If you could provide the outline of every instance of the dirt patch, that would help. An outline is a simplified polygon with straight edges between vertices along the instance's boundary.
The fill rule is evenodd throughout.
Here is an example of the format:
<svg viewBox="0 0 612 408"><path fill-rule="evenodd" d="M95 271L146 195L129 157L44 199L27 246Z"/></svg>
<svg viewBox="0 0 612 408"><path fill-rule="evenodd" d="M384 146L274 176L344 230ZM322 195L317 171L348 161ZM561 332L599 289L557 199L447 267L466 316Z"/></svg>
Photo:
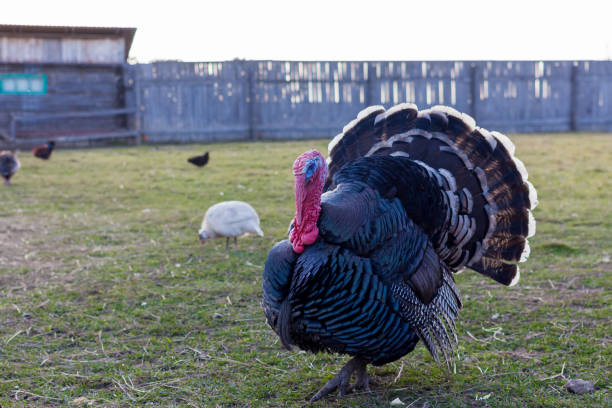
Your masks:
<svg viewBox="0 0 612 408"><path fill-rule="evenodd" d="M58 228L48 222L44 223L30 216L26 217L17 216L0 219L0 288L4 288L9 293L16 291L26 291L45 286L57 280L58 276L62 276L66 279L70 279L70 273L79 268L79 263L66 261L75 255L87 252L88 248L77 246L67 246L63 244L59 250L57 243L62 241L63 237Z"/></svg>
<svg viewBox="0 0 612 408"><path fill-rule="evenodd" d="M544 356L544 353L529 351L522 347L512 351L498 351L497 353L501 355L509 357L515 359L517 358L525 360L531 360L535 363L541 363L540 357Z"/></svg>
<svg viewBox="0 0 612 408"><path fill-rule="evenodd" d="M34 225L24 223L25 220L16 217L0 219L0 264L3 268L12 269L22 269L26 264L32 267L39 268L43 266L37 262L38 258L34 256L37 249L33 242L36 236L36 229Z"/></svg>

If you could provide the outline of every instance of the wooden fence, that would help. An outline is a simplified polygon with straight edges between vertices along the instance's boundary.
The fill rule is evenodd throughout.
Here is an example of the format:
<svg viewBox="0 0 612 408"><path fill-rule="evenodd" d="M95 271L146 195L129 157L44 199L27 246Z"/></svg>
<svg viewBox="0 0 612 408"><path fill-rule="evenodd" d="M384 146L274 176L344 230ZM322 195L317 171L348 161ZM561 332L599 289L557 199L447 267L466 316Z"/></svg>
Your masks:
<svg viewBox="0 0 612 408"><path fill-rule="evenodd" d="M474 117L481 127L509 132L612 131L612 61L522 61L348 62L242 61L237 60L225 62L159 62L132 66L134 101L139 109L138 120L141 133L150 141L204 141L238 139L332 137L364 107L377 104L387 107L406 101L415 103L421 108L439 104L449 105Z"/></svg>
<svg viewBox="0 0 612 408"><path fill-rule="evenodd" d="M246 61L236 60L224 62L159 62L148 64L104 66L26 64L0 65L0 72L31 72L47 74L48 90L47 95L0 95L0 138L13 144L40 142L52 137L65 143L113 138L132 138L155 142L212 141L216 140L332 137L364 107L378 104L388 107L401 102L413 102L422 109L437 104L449 105L474 117L480 127L507 132L612 131L612 61L450 61L350 62Z"/></svg>

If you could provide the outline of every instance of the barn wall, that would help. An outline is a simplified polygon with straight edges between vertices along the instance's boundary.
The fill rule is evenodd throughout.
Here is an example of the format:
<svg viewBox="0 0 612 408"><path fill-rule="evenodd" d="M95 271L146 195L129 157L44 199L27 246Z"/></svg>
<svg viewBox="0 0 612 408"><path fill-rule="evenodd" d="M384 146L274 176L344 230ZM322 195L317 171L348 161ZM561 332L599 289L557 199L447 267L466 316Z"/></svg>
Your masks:
<svg viewBox="0 0 612 408"><path fill-rule="evenodd" d="M0 95L0 131L8 132L12 114L21 117L34 117L42 115L71 112L96 111L123 108L125 103L123 77L123 66L67 65L0 64L0 74L45 74L47 82L47 93L38 95L20 94ZM16 128L16 136L19 141L44 137L99 133L106 133L125 127L125 118L120 115L101 117L89 117L61 118L56 120L30 121L19 122Z"/></svg>
<svg viewBox="0 0 612 408"><path fill-rule="evenodd" d="M183 62L170 61L132 66L137 86L140 129L150 141L204 141L240 138L297 138L333 136L364 107L378 103L386 107L406 101L415 103L421 108L439 104L448 105L473 116L481 127L507 132L547 132L588 130L612 131L612 61L564 61L439 61L431 62L409 61L361 62L326 61L320 62L273 61Z"/></svg>
<svg viewBox="0 0 612 408"><path fill-rule="evenodd" d="M123 38L41 38L6 36L0 35L0 61L5 62L24 63L28 62L41 63L80 63L103 64L123 64L125 57L125 43Z"/></svg>

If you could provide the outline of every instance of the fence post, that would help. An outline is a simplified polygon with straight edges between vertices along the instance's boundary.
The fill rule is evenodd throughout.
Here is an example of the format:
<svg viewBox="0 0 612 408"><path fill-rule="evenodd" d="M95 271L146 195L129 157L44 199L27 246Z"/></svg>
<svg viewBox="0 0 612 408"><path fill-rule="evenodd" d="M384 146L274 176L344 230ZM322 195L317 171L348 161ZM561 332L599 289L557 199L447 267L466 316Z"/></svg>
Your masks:
<svg viewBox="0 0 612 408"><path fill-rule="evenodd" d="M248 61L242 67L246 67L247 79L247 96L248 94L247 102L248 100L247 106L248 134L249 140L254 140L256 135L254 129L254 105L255 103L254 86L255 69L256 63Z"/></svg>
<svg viewBox="0 0 612 408"><path fill-rule="evenodd" d="M470 66L470 116L476 120L477 112L477 107L478 85L478 66L476 62L473 62Z"/></svg>
<svg viewBox="0 0 612 408"><path fill-rule="evenodd" d="M570 131L577 131L577 119L578 97L578 85L577 81L578 67L574 62L571 67L570 80L570 119L569 123Z"/></svg>
<svg viewBox="0 0 612 408"><path fill-rule="evenodd" d="M136 138L136 142L139 146L142 142L142 120L141 97L140 74L140 70L137 66L133 66L131 71L133 75L133 81L134 102L136 110L134 114L134 129L137 133Z"/></svg>
<svg viewBox="0 0 612 408"><path fill-rule="evenodd" d="M372 98L373 96L373 92L372 88L373 84L373 80L372 80L374 69L373 70L373 65L371 62L367 62L367 74L365 94L365 102L366 107L374 105L373 104Z"/></svg>
<svg viewBox="0 0 612 408"><path fill-rule="evenodd" d="M121 65L121 79L122 83L121 92L119 103L119 107L123 109L136 108L138 104L136 101L138 97L135 91L135 67L128 64L127 62ZM136 109L133 113L129 113L122 115L126 129L137 133L134 137L134 141L136 145L140 145L140 136L138 132L137 120L138 112Z"/></svg>

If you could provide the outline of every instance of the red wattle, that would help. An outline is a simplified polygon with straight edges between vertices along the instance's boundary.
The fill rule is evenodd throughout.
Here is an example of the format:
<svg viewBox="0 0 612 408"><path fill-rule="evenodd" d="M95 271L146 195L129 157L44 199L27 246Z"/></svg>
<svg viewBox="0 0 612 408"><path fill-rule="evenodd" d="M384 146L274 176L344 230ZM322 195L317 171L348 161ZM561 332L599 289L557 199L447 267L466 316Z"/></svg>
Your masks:
<svg viewBox="0 0 612 408"><path fill-rule="evenodd" d="M293 228L290 234L290 239L294 252L301 253L304 251L306 245L311 245L318 239L319 231L317 224L321 207L321 195L327 172L327 168L325 160L321 154L314 150L305 153L296 160L293 167L295 188L296 210L296 214L293 223ZM319 167L314 175L308 176L313 177L306 182L304 167L305 163L318 157Z"/></svg>

